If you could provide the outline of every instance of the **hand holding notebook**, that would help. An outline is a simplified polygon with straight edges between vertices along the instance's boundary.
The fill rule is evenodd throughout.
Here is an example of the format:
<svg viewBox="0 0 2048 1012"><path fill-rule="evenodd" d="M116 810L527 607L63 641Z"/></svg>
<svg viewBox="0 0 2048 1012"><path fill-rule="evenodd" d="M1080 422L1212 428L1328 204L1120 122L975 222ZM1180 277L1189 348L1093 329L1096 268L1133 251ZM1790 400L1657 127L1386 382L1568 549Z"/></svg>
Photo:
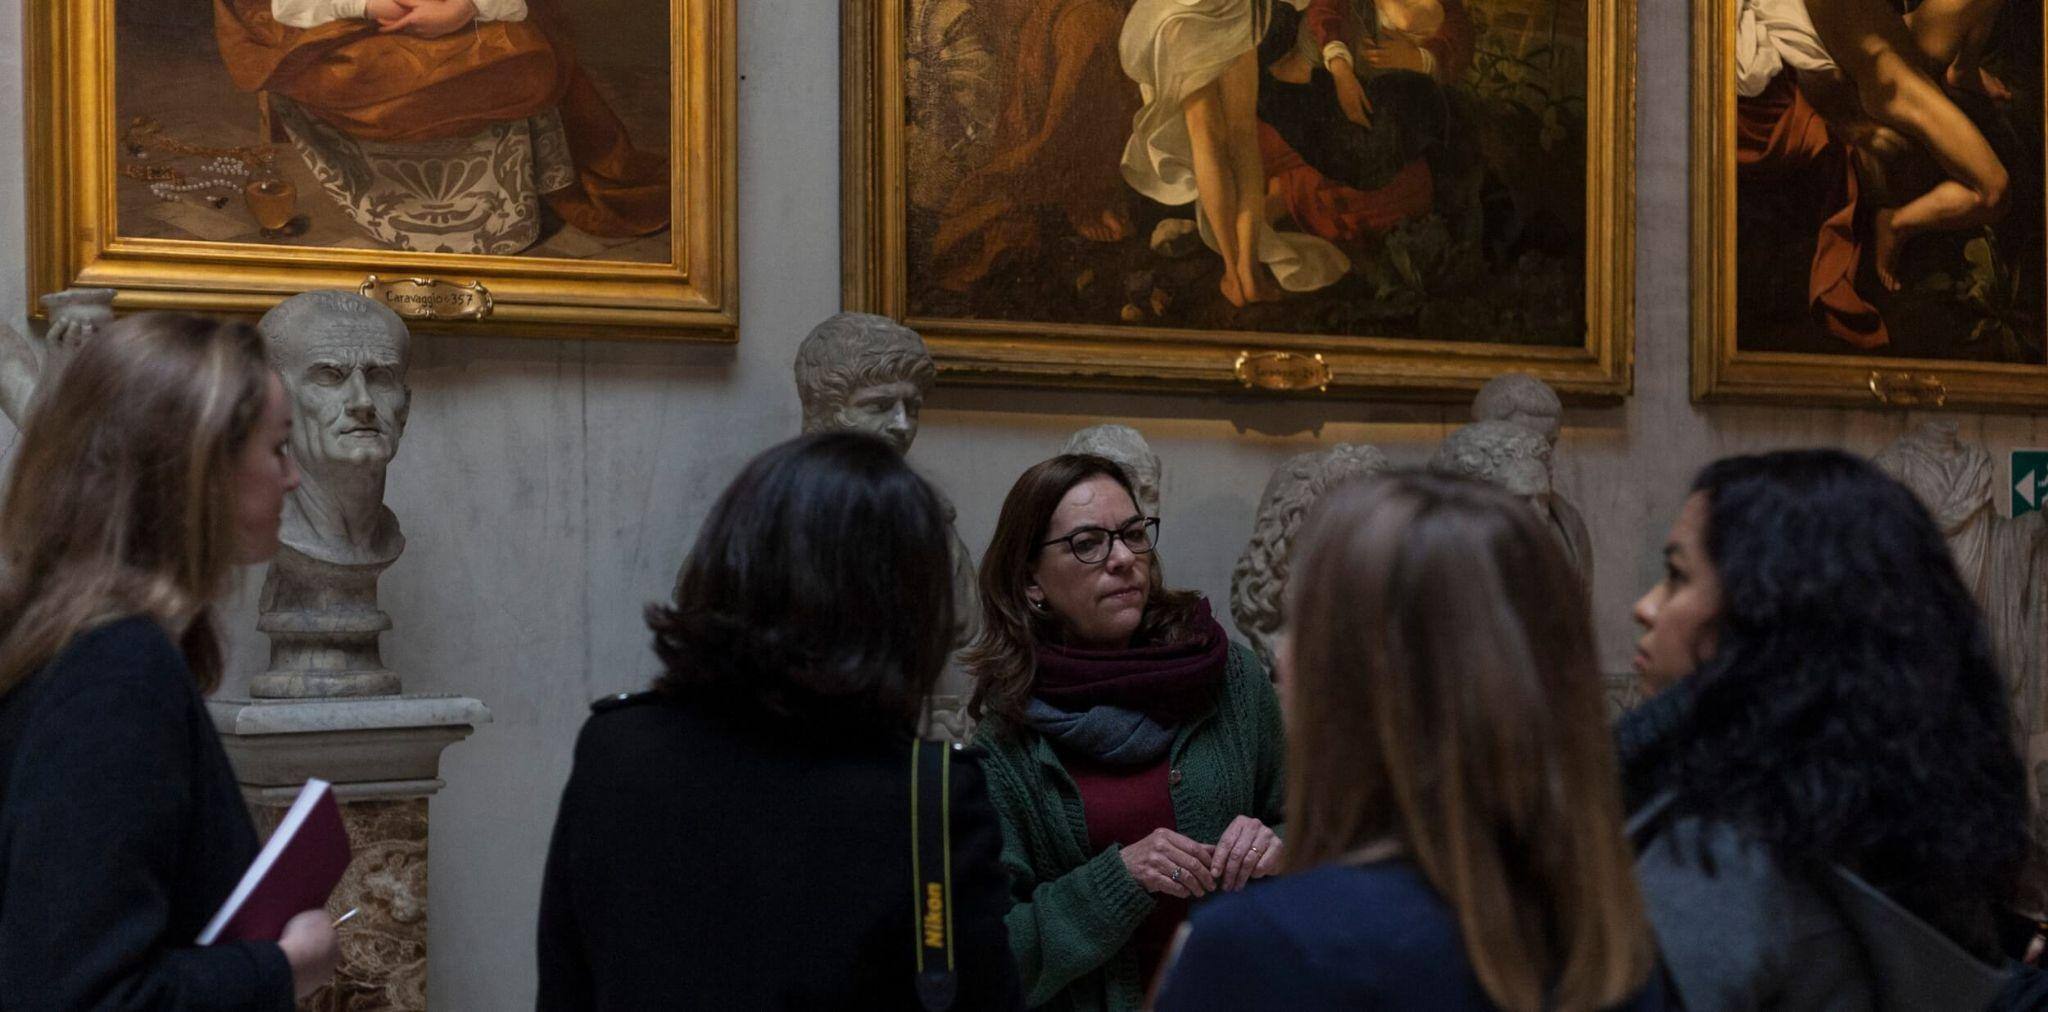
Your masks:
<svg viewBox="0 0 2048 1012"><path fill-rule="evenodd" d="M322 908L347 867L351 854L350 845L330 783L311 778L244 876L196 941L205 946L222 940L279 940L288 921L302 912Z"/></svg>

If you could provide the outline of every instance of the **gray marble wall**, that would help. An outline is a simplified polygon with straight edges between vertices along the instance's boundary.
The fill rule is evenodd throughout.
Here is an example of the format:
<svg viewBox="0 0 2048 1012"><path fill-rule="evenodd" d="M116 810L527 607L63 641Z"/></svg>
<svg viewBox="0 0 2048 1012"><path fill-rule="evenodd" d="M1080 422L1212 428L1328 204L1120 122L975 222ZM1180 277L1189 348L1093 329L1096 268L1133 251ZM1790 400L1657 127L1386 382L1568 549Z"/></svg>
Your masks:
<svg viewBox="0 0 2048 1012"><path fill-rule="evenodd" d="M654 673L639 608L664 593L710 500L749 455L799 427L789 361L804 330L838 307L837 6L829 0L746 0L739 4L742 336L737 349L435 337L416 343L414 410L405 448L390 470L389 502L403 519L410 548L383 579L383 601L395 620L384 654L412 691L464 694L486 700L497 719L445 755L446 790L433 800L431 1007L486 1011L531 1005L533 920L548 829L588 699L643 683ZM1638 394L1621 408L1568 411L1557 483L1581 507L1597 540L1596 616L1605 665L1625 669L1633 636L1627 605L1657 573L1656 551L1694 468L1719 453L1794 445L1836 444L1871 453L1906 428L1912 416L1864 411L1696 407L1687 398L1687 4L1651 0L1640 25ZM1163 556L1173 583L1198 588L1220 604L1267 472L1286 456L1324 442L1374 442L1403 464L1424 463L1439 438L1466 418L1465 408L938 390L911 458L954 497L967 543L985 545L1000 499L1017 472L1056 449L1070 430L1112 417L1140 426L1166 463ZM0 321L25 318L20 0L0 3L0 179L0 245L16 268L0 271ZM1964 433L1993 449L2048 445L2048 420L2010 415L1964 418ZM234 689L263 664L265 646L253 630L256 571L224 618L233 631ZM0 421L0 448L14 438Z"/></svg>

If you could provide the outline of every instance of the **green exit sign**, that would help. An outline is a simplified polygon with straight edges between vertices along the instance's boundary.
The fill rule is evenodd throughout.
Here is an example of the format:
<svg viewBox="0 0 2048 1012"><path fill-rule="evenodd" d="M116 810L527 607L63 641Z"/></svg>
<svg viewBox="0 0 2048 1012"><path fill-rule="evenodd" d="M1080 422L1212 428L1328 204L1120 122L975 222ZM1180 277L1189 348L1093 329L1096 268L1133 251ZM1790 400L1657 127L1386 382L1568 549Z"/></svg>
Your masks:
<svg viewBox="0 0 2048 1012"><path fill-rule="evenodd" d="M2012 503L2012 515L2016 517L2041 510L2048 502L2048 450L2015 450L2011 453Z"/></svg>

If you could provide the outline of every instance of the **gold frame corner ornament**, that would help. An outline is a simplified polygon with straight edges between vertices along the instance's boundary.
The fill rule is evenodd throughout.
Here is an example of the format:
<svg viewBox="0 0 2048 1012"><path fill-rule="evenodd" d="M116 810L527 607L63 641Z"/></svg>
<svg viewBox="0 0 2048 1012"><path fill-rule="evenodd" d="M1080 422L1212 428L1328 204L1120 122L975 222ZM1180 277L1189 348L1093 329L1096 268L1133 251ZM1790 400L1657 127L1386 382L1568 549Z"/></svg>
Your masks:
<svg viewBox="0 0 2048 1012"><path fill-rule="evenodd" d="M1559 347L1393 338L918 317L908 312L903 33L907 0L841 0L842 130L842 300L845 307L896 317L923 334L945 380L981 384L1059 386L1218 393L1255 387L1265 392L1439 400L1468 395L1502 371L1528 371L1575 399L1613 401L1632 393L1634 356L1635 14L1635 0L1588 0L1585 266L1586 336L1581 346ZM1286 355L1289 369L1312 358L1325 377L1315 384L1248 382L1241 373L1247 356ZM1261 371L1270 361L1261 357L1250 368Z"/></svg>
<svg viewBox="0 0 2048 1012"><path fill-rule="evenodd" d="M1936 408L2005 411L2036 410L2048 405L2048 363L2029 365L1896 357L1863 353L1826 354L1743 351L1737 345L1734 25L1733 6L1696 0L1692 9L1692 149L1696 155L1691 172L1691 392L1694 402L1756 402L1896 408Z"/></svg>
<svg viewBox="0 0 2048 1012"><path fill-rule="evenodd" d="M51 0L29 5L24 14L29 206L29 306L37 313L40 295L79 285L115 288L117 308L258 314L292 293L321 288L357 290L367 274L412 279L445 303L452 297L434 277L460 277L475 288L452 317L433 312L412 317L427 326L467 326L488 317L493 336L732 341L738 336L736 0L669 0L671 245L668 263L642 263L121 237L118 229L116 192L115 28L111 0Z"/></svg>

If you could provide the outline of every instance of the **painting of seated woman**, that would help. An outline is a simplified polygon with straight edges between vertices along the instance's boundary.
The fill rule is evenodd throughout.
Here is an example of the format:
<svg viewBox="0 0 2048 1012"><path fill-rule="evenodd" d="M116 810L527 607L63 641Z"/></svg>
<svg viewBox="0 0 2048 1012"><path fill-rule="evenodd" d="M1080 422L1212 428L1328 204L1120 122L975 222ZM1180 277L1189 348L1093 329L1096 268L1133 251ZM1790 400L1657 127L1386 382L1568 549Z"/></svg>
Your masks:
<svg viewBox="0 0 2048 1012"><path fill-rule="evenodd" d="M214 0L210 4L118 0L115 22L118 226L121 237L665 264L671 261L670 14L667 0Z"/></svg>
<svg viewBox="0 0 2048 1012"><path fill-rule="evenodd" d="M1580 348L1588 344L1588 133L1589 21L1587 0L902 0L904 314L920 319L1091 326L1111 340L1120 331L1241 332Z"/></svg>

